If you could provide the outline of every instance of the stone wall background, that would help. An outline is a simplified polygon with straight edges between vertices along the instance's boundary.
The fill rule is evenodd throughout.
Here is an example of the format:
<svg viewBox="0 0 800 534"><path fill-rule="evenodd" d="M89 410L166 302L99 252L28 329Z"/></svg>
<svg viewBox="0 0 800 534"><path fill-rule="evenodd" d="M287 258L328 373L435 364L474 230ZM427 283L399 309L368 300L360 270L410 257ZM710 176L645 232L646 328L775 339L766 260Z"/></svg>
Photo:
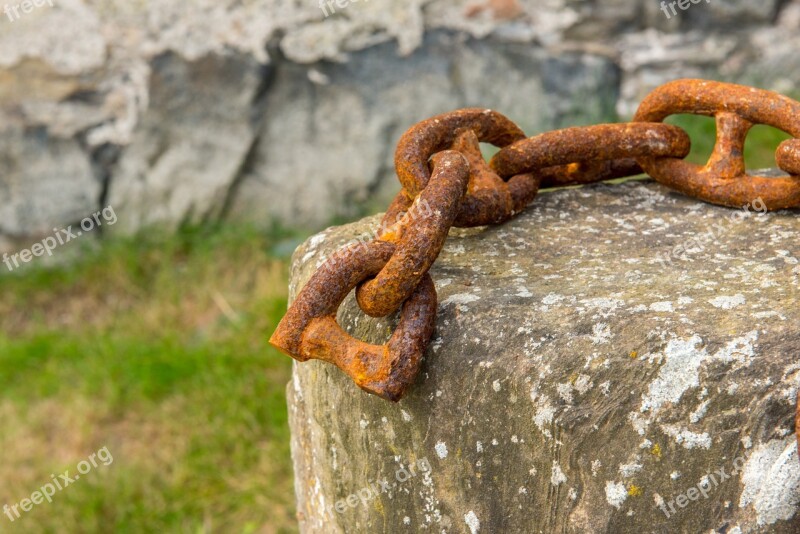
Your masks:
<svg viewBox="0 0 800 534"><path fill-rule="evenodd" d="M411 123L431 115L464 106L494 107L517 121L530 134L560 126L628 118L647 91L671 78L699 76L748 83L793 94L800 80L800 0L733 1L709 0L667 19L658 0L487 0L357 1L326 18L316 1L260 0L53 0L14 21L0 13L0 251L77 221L110 203L120 218L112 230L130 233L152 224L166 226L225 219L316 229L336 218L352 218L383 205L397 189L391 161L396 140Z"/></svg>

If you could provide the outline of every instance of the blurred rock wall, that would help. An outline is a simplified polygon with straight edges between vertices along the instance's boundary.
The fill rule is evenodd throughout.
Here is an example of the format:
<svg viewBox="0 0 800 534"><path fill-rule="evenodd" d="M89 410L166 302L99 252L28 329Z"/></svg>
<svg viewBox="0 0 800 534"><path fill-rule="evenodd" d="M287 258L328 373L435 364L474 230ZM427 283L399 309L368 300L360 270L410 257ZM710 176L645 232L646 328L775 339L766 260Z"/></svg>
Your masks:
<svg viewBox="0 0 800 534"><path fill-rule="evenodd" d="M130 233L152 224L169 226L219 219L249 220L265 225L276 221L292 227L319 228L335 218L354 217L383 205L397 189L391 161L395 142L409 125L430 115L465 106L490 106L512 117L530 134L555 127L629 117L640 99L653 87L671 78L702 76L754 84L793 94L800 79L800 0L708 0L666 17L658 0L408 0L335 0L321 8L317 0L151 0L39 0L21 3L14 0L0 16L0 250L74 222L110 204L120 218L114 229Z"/></svg>

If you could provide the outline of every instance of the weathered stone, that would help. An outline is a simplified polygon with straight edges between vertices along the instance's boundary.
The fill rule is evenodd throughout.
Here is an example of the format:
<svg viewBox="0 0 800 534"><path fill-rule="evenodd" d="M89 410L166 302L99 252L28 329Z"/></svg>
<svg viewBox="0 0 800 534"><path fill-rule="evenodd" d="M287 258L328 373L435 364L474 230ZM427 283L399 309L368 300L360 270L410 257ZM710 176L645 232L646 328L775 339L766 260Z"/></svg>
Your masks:
<svg viewBox="0 0 800 534"><path fill-rule="evenodd" d="M437 326L422 372L405 399L395 405L362 392L335 368L317 361L296 365L288 389L299 516L302 532L587 532L798 532L800 472L793 429L794 404L799 384L800 258L797 247L800 219L797 213L761 214L757 201L746 210L727 210L675 194L656 184L642 182L544 193L526 212L504 226L453 231L432 272L440 296ZM323 259L345 243L377 226L376 217L315 235L295 252L291 289L293 297ZM349 332L373 343L386 340L394 321L370 319L360 314L351 296L340 311L339 320ZM370 496L369 484L386 478L389 490ZM397 469L414 465L417 475L395 477Z"/></svg>
<svg viewBox="0 0 800 534"><path fill-rule="evenodd" d="M130 232L155 224L174 227L183 222L195 223L219 219L255 137L255 117L251 116L251 108L262 82L261 66L248 56L226 57L212 55L190 62L173 54L165 54L154 59L150 81L150 107L142 118L131 143L123 153L109 188L108 201L117 211L121 224L113 226L116 231Z"/></svg>
<svg viewBox="0 0 800 534"><path fill-rule="evenodd" d="M718 78L721 66L728 61L741 42L736 37L728 35L714 35L693 31L684 34L664 33L651 29L642 32L623 36L618 43L621 67L625 73L622 83L621 96L617 108L622 117L632 117L641 101L655 88L669 81L682 78Z"/></svg>
<svg viewBox="0 0 800 534"><path fill-rule="evenodd" d="M788 3L782 0L767 0L756 2L745 0L709 1L699 6L693 6L683 12L679 11L679 15L685 16L684 22L685 26L703 29L709 29L723 25L734 28L739 28L743 25L761 24L773 22L781 5Z"/></svg>

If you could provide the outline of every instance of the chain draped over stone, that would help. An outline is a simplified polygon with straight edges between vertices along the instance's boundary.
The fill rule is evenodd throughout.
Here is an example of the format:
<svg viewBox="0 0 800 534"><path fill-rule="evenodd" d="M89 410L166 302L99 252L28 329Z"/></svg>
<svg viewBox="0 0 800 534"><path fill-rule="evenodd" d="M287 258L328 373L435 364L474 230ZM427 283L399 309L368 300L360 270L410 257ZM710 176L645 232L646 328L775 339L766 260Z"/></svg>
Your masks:
<svg viewBox="0 0 800 534"><path fill-rule="evenodd" d="M505 222L526 208L540 189L592 183L646 173L665 186L712 204L740 208L759 198L769 211L800 207L800 102L770 91L721 82L686 79L662 85L644 99L632 122L568 128L527 138L517 125L496 111L478 108L463 109L430 118L410 128L399 140L394 163L402 189L386 212L377 239L337 251L311 278L282 319L269 343L297 360L319 359L336 365L367 392L397 402L414 382L436 322L437 294L428 271L443 248L450 228L483 226ZM385 345L371 345L351 337L337 324L336 313L343 299L355 288L358 305L366 314L380 318L400 310L399 326ZM747 174L743 154L746 135L755 123L776 127L794 137L777 147L776 162L787 175L767 178ZM705 167L686 162L692 144L686 131L661 121L679 112L716 117L718 141ZM487 165L479 148L482 141L500 148ZM797 405L796 429L800 429L800 399Z"/></svg>

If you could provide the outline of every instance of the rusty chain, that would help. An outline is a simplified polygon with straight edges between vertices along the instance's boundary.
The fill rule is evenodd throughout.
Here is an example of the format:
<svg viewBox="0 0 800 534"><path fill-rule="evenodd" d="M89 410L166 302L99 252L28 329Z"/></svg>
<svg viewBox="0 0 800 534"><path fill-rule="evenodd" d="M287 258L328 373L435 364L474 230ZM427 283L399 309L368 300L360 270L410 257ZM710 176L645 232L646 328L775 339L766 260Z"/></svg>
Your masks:
<svg viewBox="0 0 800 534"><path fill-rule="evenodd" d="M730 207L743 207L759 197L769 210L800 207L800 103L777 93L733 84L700 80L678 80L659 87L644 99L632 122L568 128L527 138L521 129L502 114L474 107L440 115L416 124L399 139L394 162L402 188L384 216L378 236L374 241L337 252L315 273L296 298L270 340L272 345L299 361L318 359L337 365L364 390L394 402L400 399L416 378L436 321L437 295L428 271L441 251L450 227L472 227L503 223L527 207L541 188L585 184L646 173L665 186L707 202ZM398 327L385 346L371 345L349 336L335 320L340 303L354 288L359 307L370 316L383 317L401 309ZM774 178L747 175L743 155L745 137L754 124L768 124L794 137L780 145L776 152L777 165L788 175ZM705 167L685 162L691 144L688 134L678 127L661 123L669 115L685 113L712 116L717 120L717 143ZM487 165L480 151L481 141L500 149ZM800 400L797 405L797 420L800 424Z"/></svg>

